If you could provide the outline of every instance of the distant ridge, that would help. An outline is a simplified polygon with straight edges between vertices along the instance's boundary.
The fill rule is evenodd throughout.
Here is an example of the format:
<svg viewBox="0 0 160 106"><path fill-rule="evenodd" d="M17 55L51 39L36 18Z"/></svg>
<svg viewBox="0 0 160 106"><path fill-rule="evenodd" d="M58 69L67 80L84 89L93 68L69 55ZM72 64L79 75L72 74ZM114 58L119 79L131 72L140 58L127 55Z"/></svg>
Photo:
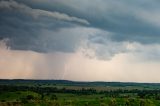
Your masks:
<svg viewBox="0 0 160 106"><path fill-rule="evenodd" d="M33 79L0 79L0 84L5 84L9 83L7 84L22 83L38 83L47 84L45 83L50 84L62 85L71 86L112 86L117 87L115 86L119 87L132 86L156 86L160 87L160 83L141 83L137 82L139 83L135 82L112 82L96 81L91 82L87 81L86 82L84 81L79 81L63 80L52 80L48 79L50 80Z"/></svg>

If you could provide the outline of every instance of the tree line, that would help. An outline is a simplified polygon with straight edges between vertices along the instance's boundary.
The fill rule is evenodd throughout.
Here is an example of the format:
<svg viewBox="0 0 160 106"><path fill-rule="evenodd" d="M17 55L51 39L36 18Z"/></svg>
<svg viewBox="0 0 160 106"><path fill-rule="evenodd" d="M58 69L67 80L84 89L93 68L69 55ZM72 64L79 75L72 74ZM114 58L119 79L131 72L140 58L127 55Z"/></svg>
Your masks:
<svg viewBox="0 0 160 106"><path fill-rule="evenodd" d="M8 92L23 91L31 91L41 94L58 93L70 93L80 95L85 95L100 94L104 94L108 97L126 97L126 98L130 96L121 96L121 94L127 94L131 93L132 94L136 94L137 97L142 98L149 98L147 99L153 98L157 100L160 100L160 91L159 89L151 90L142 90L136 89L128 90L124 89L112 90L105 90L97 91L96 89L90 88L83 88L78 90L74 89L68 89L64 87L63 88L51 87L35 86L26 86L10 85L0 85L0 93L4 92Z"/></svg>

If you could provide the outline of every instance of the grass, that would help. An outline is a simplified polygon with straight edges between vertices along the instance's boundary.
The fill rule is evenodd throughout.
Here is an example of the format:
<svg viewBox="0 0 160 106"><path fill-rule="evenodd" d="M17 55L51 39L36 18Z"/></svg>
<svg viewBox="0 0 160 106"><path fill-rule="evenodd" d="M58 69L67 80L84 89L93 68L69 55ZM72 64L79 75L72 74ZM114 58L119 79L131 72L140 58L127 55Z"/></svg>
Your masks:
<svg viewBox="0 0 160 106"><path fill-rule="evenodd" d="M106 84L102 85L104 84L99 85L100 84L96 83L97 85L89 84L91 85L81 84L84 86L77 85L68 84L70 85L60 83L60 84L57 83L55 84L47 82L46 85L43 81L41 82L32 81L22 82L12 82L8 83L8 81L3 81L3 83L0 83L1 87L0 98L0 106L160 106L160 96L160 92L154 92L148 93L144 90L153 90L160 88L160 85L157 84L155 87L155 84L148 86L144 84L137 86L140 84L129 86L116 86L113 82L114 86L107 86ZM92 92L87 94L83 92L81 93L82 88L86 89L90 89L91 88L95 90L96 90L96 92ZM144 97L140 97L137 92L147 93ZM51 92L49 92L50 89L56 87L57 90L58 88L60 92L56 92L51 90ZM123 92L123 90L135 90L139 90L135 92ZM118 95L115 94L113 97L112 93L114 93L109 91L118 91ZM76 93L67 91L68 90L77 90L74 92L78 92L80 93ZM104 92L100 93L100 91L108 91L111 93ZM2 85L8 85L8 89L7 87ZM117 90L122 90L122 92L121 92ZM156 99L156 97L159 97L159 99ZM17 89L18 87L18 90L14 90Z"/></svg>
<svg viewBox="0 0 160 106"><path fill-rule="evenodd" d="M68 94L64 93L58 93L46 95L45 96L43 99L44 100L41 100L41 96L37 93L29 91L18 91L16 92L7 92L1 93L0 97L1 103L0 101L0 106L9 106L7 105L13 106L11 105L15 104L18 106L125 106L127 103L131 105L128 106L158 106L160 105L160 101L151 99L147 99L129 98L118 98L104 97L106 96L101 94L83 95ZM28 96L26 95L30 95L35 96L33 97L38 99L30 100L29 99L26 103L20 102L21 98L24 98ZM51 99L51 95L56 95L58 99L57 100L53 100Z"/></svg>

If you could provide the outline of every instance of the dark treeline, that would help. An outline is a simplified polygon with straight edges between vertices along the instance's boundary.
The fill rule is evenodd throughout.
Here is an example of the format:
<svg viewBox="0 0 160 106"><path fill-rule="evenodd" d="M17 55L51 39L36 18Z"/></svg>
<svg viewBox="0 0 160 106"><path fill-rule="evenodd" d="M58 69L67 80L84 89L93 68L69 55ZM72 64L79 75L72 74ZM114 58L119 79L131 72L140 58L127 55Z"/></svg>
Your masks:
<svg viewBox="0 0 160 106"><path fill-rule="evenodd" d="M113 82L78 82L63 80L17 80L7 80L1 79L0 82L0 93L2 92L6 92L25 91L31 91L36 92L42 95L44 94L55 93L70 93L80 95L85 95L100 94L104 94L108 97L129 97L128 93L133 95L133 93L136 97L143 98L153 98L159 100L160 100L160 84L158 83L131 83ZM120 87L125 87L123 88L130 86L134 88L132 89L125 89L121 88L112 90L98 90L91 88L95 86L99 87L103 86ZM136 86L144 88L147 87L151 87L155 89L134 89ZM81 86L81 89L74 89L74 86ZM73 86L73 88L68 89L67 86ZM61 88L58 88L57 85L62 85ZM43 86L45 85L55 85L53 86Z"/></svg>
<svg viewBox="0 0 160 106"><path fill-rule="evenodd" d="M160 85L155 83L133 83L111 82L77 82L62 80L0 80L0 106L20 106L32 104L33 106L35 105L44 106L45 103L48 106L101 106L154 106L160 106Z"/></svg>
<svg viewBox="0 0 160 106"><path fill-rule="evenodd" d="M31 91L36 92L41 94L44 93L65 93L80 94L84 94L82 95L87 94L85 95L93 94L97 94L98 92L94 89L91 88L87 89L83 88L80 90L71 89L61 88L58 89L57 87L45 87L31 86L23 86L9 85L0 85L0 93L3 92L8 92L23 91Z"/></svg>
<svg viewBox="0 0 160 106"><path fill-rule="evenodd" d="M59 85L74 86L82 86L80 87L86 86L84 87L89 86L108 86L119 87L134 86L143 87L147 87L151 86L155 88L160 88L160 83L142 83L126 82L84 82L76 81L60 80L30 80L16 79L12 80L6 79L0 79L0 84L13 84L18 83L22 84L26 83L24 84L31 83L46 84L54 84Z"/></svg>
<svg viewBox="0 0 160 106"><path fill-rule="evenodd" d="M104 94L108 97L125 97L120 95L121 94L130 94L128 93L136 94L137 97L142 98L153 98L157 100L160 100L160 90L156 89L158 90L137 90L139 89L126 90L122 89L106 91L97 91L96 89L90 88L83 88L78 90L72 89L61 88L53 87L49 87L33 86L24 86L8 85L0 85L0 93L4 92L8 92L23 91L32 91L38 93L42 95L44 94L57 93L70 93L80 95L85 95L100 94ZM126 98L129 96L125 96Z"/></svg>

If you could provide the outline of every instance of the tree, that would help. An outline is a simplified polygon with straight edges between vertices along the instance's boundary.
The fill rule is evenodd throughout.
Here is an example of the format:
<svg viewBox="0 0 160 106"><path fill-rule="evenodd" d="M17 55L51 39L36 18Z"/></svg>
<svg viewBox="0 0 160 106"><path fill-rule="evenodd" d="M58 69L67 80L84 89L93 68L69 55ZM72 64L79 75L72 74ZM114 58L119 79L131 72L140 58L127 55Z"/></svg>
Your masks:
<svg viewBox="0 0 160 106"><path fill-rule="evenodd" d="M32 95L27 95L26 99L29 100L33 100L34 98L34 96Z"/></svg>
<svg viewBox="0 0 160 106"><path fill-rule="evenodd" d="M54 94L51 95L51 100L57 100L58 99L56 95Z"/></svg>

